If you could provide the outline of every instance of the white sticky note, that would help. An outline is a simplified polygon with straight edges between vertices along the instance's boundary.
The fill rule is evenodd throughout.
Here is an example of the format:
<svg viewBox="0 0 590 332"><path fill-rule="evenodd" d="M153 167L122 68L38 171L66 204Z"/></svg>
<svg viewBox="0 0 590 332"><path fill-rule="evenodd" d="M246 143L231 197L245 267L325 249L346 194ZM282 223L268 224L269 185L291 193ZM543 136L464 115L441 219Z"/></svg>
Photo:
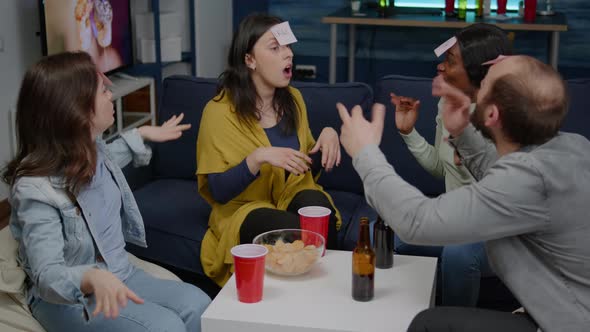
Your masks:
<svg viewBox="0 0 590 332"><path fill-rule="evenodd" d="M436 55L438 57L448 51L451 47L455 45L457 41L456 37L452 37L446 41L439 46L434 50L434 52Z"/></svg>
<svg viewBox="0 0 590 332"><path fill-rule="evenodd" d="M275 37L280 45L286 45L291 44L297 42L297 40L292 31L288 22L286 21L272 27L270 29L272 33Z"/></svg>
<svg viewBox="0 0 590 332"><path fill-rule="evenodd" d="M499 55L498 56L498 57L492 60L482 63L482 65L493 65L502 61L511 56Z"/></svg>

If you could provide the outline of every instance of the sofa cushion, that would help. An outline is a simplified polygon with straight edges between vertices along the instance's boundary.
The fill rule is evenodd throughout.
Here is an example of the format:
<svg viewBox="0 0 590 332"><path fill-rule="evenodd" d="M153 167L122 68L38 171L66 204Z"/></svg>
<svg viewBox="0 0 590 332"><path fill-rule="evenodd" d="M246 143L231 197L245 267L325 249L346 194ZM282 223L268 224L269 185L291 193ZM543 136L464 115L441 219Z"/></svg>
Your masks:
<svg viewBox="0 0 590 332"><path fill-rule="evenodd" d="M580 79L572 79L566 81L570 98L570 105L569 110L562 127L562 131L577 133L582 135L589 139L590 139L590 130L588 127L588 123L590 123L590 116L588 99L590 96L590 78L584 78Z"/></svg>
<svg viewBox="0 0 590 332"><path fill-rule="evenodd" d="M399 175L406 181L415 186L425 194L433 197L444 192L444 182L432 176L421 167L410 152L396 128L394 107L390 102L390 92L419 99L421 103L418 119L415 125L416 130L430 143L434 145L434 139L436 128L435 118L438 111L437 107L438 99L432 96L431 91L432 79L393 75L388 75L378 80L375 89L375 101L386 105L387 110L383 137L380 147Z"/></svg>
<svg viewBox="0 0 590 332"><path fill-rule="evenodd" d="M362 106L365 112L369 111L373 101L373 96L372 89L367 85L363 83L338 83L334 84L314 83L293 82L293 86L300 90L305 101L311 130L316 140L322 129L326 127L332 127L339 133L342 124L337 112L336 103L341 102L349 109L358 104ZM342 156L340 166L335 168L330 172L323 172L319 179L319 184L323 186L327 189L345 191L357 193L363 193L362 182L353 167L351 158L342 149Z"/></svg>
<svg viewBox="0 0 590 332"><path fill-rule="evenodd" d="M23 310L28 311L26 300L26 287L25 283L26 275L25 271L20 267L17 261L18 251L18 242L14 239L9 226L5 226L0 231L0 294L7 303L12 303L12 307L17 311ZM19 309L15 308L18 306L22 307ZM6 310L11 309L7 307Z"/></svg>
<svg viewBox="0 0 590 332"><path fill-rule="evenodd" d="M148 248L142 248L128 244L128 250L136 255L194 272L203 274L200 262L200 253L201 243L208 226L208 219L211 209L207 202L198 194L196 181L192 180L170 179L158 179L133 192L144 220Z"/></svg>
<svg viewBox="0 0 590 332"><path fill-rule="evenodd" d="M158 114L158 123L161 124L172 116L184 113L185 118L182 122L192 124L191 128L183 133L180 139L154 145L153 170L155 176L161 178L196 179L196 141L202 113L205 106L216 94L217 79L196 78L191 76L175 75L165 79L163 83L163 92Z"/></svg>

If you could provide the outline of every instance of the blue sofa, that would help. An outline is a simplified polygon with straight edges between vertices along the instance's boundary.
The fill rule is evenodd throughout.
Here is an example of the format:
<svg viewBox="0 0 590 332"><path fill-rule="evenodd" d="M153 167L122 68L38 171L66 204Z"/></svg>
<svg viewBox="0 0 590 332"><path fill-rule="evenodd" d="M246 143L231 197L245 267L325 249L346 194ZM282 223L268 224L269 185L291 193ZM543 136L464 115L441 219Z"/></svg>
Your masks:
<svg viewBox="0 0 590 332"><path fill-rule="evenodd" d="M158 115L159 122L181 113L185 113L185 122L193 124L191 129L184 133L180 140L153 145L153 158L150 165L137 169L130 167L124 169L125 175L133 190L146 227L148 248L142 248L129 244L127 249L138 256L179 269L204 275L200 262L200 253L201 241L207 229L210 206L198 195L195 172L196 168L196 141L202 111L208 101L215 96L217 81L210 79L205 79L186 76L172 76L163 81L163 90ZM316 138L323 127L331 126L339 130L341 125L335 106L336 102L343 102L348 108L360 103L365 110L369 110L374 98L372 90L368 85L361 83L343 83L334 85L311 83L294 83L295 87L299 88L303 95L306 103L312 132ZM320 178L320 184L330 193L342 215L343 223L338 240L339 248L351 250L354 246L357 238L353 221L365 216L375 219L377 214L365 203L361 180L353 169L351 159L343 153L343 158L340 166L330 173L324 173Z"/></svg>
<svg viewBox="0 0 590 332"><path fill-rule="evenodd" d="M196 140L202 111L207 102L215 96L217 80L182 76L171 76L164 81L158 117L160 123L175 114L185 113L185 121L193 125L179 140L153 145L153 159L149 166L136 169L127 166L124 172L132 188L146 226L148 248L142 248L129 244L128 250L139 257L204 276L200 261L201 240L206 232L210 207L198 194L195 174L196 166ZM393 110L389 102L389 91L421 99L421 112L416 126L419 132L431 142L433 141L437 99L431 96L431 79L391 75L382 78L375 84L375 95L368 85L361 83L340 83L331 85L319 83L293 83L302 93L306 103L311 129L316 138L323 127L331 126L339 131L341 124L335 106L336 102L341 102L349 108L357 104L362 105L367 117L370 113L370 106L375 100L387 105L386 123L381 148L401 176L428 196L436 196L444 191L443 182L432 177L419 166L401 139L395 127ZM338 246L344 250L351 250L356 243L358 227L356 223L362 215L374 220L377 213L369 207L364 199L362 183L353 168L350 158L343 152L342 164L332 172L322 174L319 182L333 198L342 215L343 224L339 233ZM564 126L565 130L581 133L590 138L590 130L587 126L590 116L586 111L586 96L590 95L590 79L567 81L572 99L570 112Z"/></svg>

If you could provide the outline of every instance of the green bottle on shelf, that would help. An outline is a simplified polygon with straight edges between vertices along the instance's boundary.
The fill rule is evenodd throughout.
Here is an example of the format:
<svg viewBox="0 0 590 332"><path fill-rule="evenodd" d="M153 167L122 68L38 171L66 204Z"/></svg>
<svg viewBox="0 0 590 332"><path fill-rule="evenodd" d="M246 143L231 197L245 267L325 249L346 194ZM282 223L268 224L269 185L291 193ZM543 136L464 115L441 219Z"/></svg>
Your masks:
<svg viewBox="0 0 590 332"><path fill-rule="evenodd" d="M458 13L457 17L460 19L466 19L467 4L467 0L459 0L458 3Z"/></svg>

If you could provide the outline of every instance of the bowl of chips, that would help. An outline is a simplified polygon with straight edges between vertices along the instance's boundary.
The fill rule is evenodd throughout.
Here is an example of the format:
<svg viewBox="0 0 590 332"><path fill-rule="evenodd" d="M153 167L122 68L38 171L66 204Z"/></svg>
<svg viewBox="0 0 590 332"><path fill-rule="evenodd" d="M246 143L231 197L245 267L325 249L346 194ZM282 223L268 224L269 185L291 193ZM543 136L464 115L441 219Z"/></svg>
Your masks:
<svg viewBox="0 0 590 332"><path fill-rule="evenodd" d="M323 236L315 232L298 229L279 229L260 234L254 238L253 243L265 246L268 250L265 261L266 270L277 275L288 276L294 276L303 274L309 271L319 259L324 251L325 245L325 240Z"/></svg>

